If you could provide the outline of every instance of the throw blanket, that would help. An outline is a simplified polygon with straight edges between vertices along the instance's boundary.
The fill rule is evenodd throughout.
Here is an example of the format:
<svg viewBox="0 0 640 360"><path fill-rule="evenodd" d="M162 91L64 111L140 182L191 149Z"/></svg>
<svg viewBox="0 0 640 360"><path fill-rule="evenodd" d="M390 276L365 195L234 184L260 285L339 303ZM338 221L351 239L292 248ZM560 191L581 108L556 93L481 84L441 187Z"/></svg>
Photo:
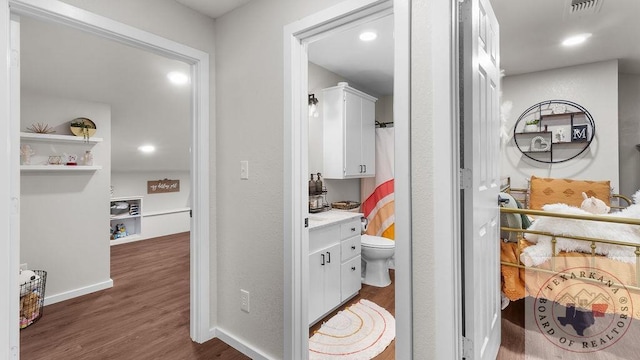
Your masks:
<svg viewBox="0 0 640 360"><path fill-rule="evenodd" d="M556 251L561 251L591 253L591 242L565 238L561 236L577 236L591 238L612 240L636 244L640 244L640 226L636 225L548 217L540 216L528 229L552 233L557 236ZM521 253L520 260L527 266L536 266L548 260L552 256L551 236L532 234L525 234L525 238L536 245L527 248ZM603 255L615 260L628 263L635 263L635 247L597 243L596 254ZM542 207L544 211L566 214L583 215L593 215L581 209L564 204L550 204ZM634 204L620 212L600 215L604 217L635 218L640 218L640 205Z"/></svg>

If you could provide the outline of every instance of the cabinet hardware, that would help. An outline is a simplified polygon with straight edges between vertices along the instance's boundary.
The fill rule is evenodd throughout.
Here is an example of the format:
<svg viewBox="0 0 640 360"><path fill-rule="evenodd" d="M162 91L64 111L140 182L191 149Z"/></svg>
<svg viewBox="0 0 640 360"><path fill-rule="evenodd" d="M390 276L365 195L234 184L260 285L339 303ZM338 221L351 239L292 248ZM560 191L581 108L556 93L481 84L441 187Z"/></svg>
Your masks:
<svg viewBox="0 0 640 360"><path fill-rule="evenodd" d="M330 252L328 252L326 253L328 257L327 262L328 263L332 262L331 261L331 259Z"/></svg>
<svg viewBox="0 0 640 360"><path fill-rule="evenodd" d="M321 254L322 260L321 265L323 265L324 267L325 263L325 255L323 254Z"/></svg>
<svg viewBox="0 0 640 360"><path fill-rule="evenodd" d="M356 228L354 227L352 227L351 230L353 232L355 232Z"/></svg>
<svg viewBox="0 0 640 360"><path fill-rule="evenodd" d="M362 172L366 173L367 172L366 167L366 165L363 165L364 169L364 171Z"/></svg>
<svg viewBox="0 0 640 360"><path fill-rule="evenodd" d="M351 268L352 271L355 271L356 269L355 265L354 267L353 265Z"/></svg>
<svg viewBox="0 0 640 360"><path fill-rule="evenodd" d="M356 248L355 244L354 246L353 244L351 247L352 250L355 250Z"/></svg>

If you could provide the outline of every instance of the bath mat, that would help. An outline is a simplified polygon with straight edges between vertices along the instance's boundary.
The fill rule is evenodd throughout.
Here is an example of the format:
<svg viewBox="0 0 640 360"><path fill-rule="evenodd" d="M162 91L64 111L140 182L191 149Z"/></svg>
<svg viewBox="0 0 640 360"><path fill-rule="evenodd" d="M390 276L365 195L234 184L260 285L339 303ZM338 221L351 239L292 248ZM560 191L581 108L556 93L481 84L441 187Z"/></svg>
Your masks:
<svg viewBox="0 0 640 360"><path fill-rule="evenodd" d="M338 359L345 360L366 360L371 359L382 352L391 342L395 337L395 319L387 310L368 300L363 299L344 310L339 312L322 325L309 340L309 360L318 360Z"/></svg>

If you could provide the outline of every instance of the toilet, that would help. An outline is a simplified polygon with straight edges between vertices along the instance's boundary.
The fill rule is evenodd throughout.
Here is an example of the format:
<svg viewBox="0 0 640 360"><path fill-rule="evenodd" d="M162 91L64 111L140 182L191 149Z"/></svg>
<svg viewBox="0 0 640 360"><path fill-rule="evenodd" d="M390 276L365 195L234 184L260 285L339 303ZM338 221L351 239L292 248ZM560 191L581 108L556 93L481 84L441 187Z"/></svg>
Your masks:
<svg viewBox="0 0 640 360"><path fill-rule="evenodd" d="M383 237L368 235L361 235L361 255L364 263L362 267L362 283L365 284L378 287L385 287L391 284L389 273L388 260L394 255L395 247L395 241Z"/></svg>

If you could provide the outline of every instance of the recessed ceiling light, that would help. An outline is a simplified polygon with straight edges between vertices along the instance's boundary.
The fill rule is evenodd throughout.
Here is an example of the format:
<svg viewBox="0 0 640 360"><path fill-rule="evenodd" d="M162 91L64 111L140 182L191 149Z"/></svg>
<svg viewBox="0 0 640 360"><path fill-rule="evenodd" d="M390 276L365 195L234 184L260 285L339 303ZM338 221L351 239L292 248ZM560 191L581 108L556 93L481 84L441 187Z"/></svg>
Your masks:
<svg viewBox="0 0 640 360"><path fill-rule="evenodd" d="M562 45L567 46L572 46L580 44L586 41L593 34L589 33L585 33L566 38L562 43Z"/></svg>
<svg viewBox="0 0 640 360"><path fill-rule="evenodd" d="M189 82L189 78L186 74L179 72L171 72L167 74L167 77L171 83L178 85L183 85Z"/></svg>
<svg viewBox="0 0 640 360"><path fill-rule="evenodd" d="M144 153L151 153L155 151L155 147L152 145L143 145L138 147L138 150Z"/></svg>
<svg viewBox="0 0 640 360"><path fill-rule="evenodd" d="M366 32L362 32L359 37L361 41L371 41L377 38L377 34L375 32L369 31L364 31Z"/></svg>

